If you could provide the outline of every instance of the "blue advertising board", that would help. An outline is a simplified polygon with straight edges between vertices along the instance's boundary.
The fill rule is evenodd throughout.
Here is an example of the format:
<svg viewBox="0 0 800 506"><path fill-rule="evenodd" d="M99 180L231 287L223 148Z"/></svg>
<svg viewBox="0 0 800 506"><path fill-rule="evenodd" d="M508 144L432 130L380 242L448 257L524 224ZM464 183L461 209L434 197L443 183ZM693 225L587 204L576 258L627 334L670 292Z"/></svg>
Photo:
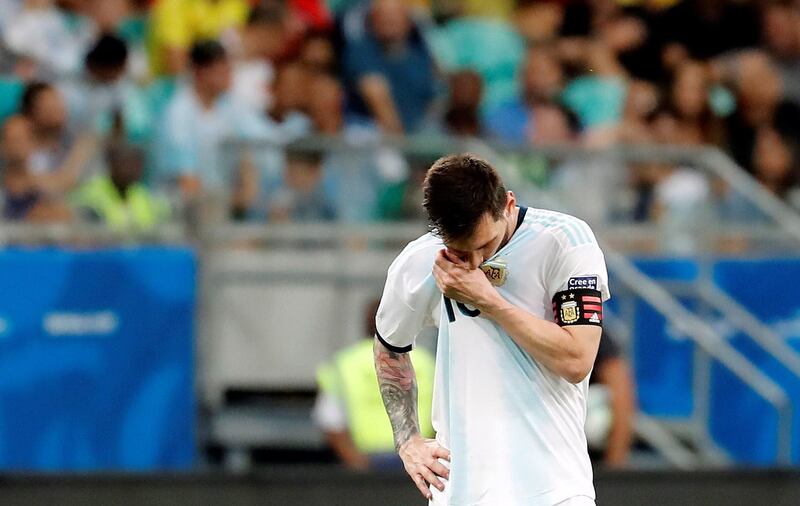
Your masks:
<svg viewBox="0 0 800 506"><path fill-rule="evenodd" d="M693 387L694 343L670 328L661 314L643 300L636 300L633 332L634 338L632 352L633 369L636 377L640 409L648 415L676 419L687 418L693 413L694 405ZM636 260L636 266L647 275L659 281L693 281L697 275L697 266L693 261L682 259L649 258ZM686 305L691 307L691 301L681 300Z"/></svg>
<svg viewBox="0 0 800 506"><path fill-rule="evenodd" d="M663 419L680 421L691 419L697 406L694 392L696 348L694 342L671 328L660 314L646 302L636 298L631 356L636 379L639 407L644 413ZM707 429L718 446L737 462L750 465L771 465L778 461L778 414L775 408L757 394L719 362L711 359ZM773 258L737 259L719 259L713 262L713 277L716 284L749 311L768 325L793 348L800 351L800 258ZM800 380L756 344L750 337L737 332L723 316L709 310L700 315L718 334L779 385L790 397L795 408L800 405ZM646 274L660 281L694 282L698 276L698 266L694 260L683 258L648 258L635 260L635 264ZM794 463L800 463L800 417L794 415L792 457ZM678 297L681 303L694 312L701 308L699 301L689 297Z"/></svg>
<svg viewBox="0 0 800 506"><path fill-rule="evenodd" d="M714 268L715 283L750 312L766 324L792 348L800 351L800 258L769 258L765 259L732 259L716 261ZM718 365L712 370L712 381L717 395L712 398L710 426L712 436L725 441L727 451L739 462L757 465L774 464L778 454L777 411L764 400L746 387L726 369ZM793 415L793 445L791 452L793 463L800 463L800 419L795 410L800 404L800 380L774 358L759 347L748 337L739 333L729 332L723 336L763 372L784 389L795 407ZM747 431L742 434L741 427L747 427Z"/></svg>
<svg viewBox="0 0 800 506"><path fill-rule="evenodd" d="M153 470L178 470L192 467L195 457L195 414L193 351L193 325L195 301L195 258L189 249L155 247L82 251L56 249L0 250L0 470L26 471Z"/></svg>

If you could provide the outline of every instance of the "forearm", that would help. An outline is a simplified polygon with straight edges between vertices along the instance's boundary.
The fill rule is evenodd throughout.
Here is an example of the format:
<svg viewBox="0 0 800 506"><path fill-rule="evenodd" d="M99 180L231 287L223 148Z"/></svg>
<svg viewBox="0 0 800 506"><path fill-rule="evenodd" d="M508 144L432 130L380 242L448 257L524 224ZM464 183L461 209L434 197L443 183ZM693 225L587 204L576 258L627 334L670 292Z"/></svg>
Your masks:
<svg viewBox="0 0 800 506"><path fill-rule="evenodd" d="M613 467L619 467L624 466L627 462L631 447L633 434L632 429L632 413L627 414L623 414L612 407L613 414L612 417L612 425L609 433L607 447L604 460L606 465Z"/></svg>
<svg viewBox="0 0 800 506"><path fill-rule="evenodd" d="M326 432L325 437L329 444L340 459L348 468L355 469L366 469L370 466L368 457L359 451L356 447L349 433L345 431L339 432Z"/></svg>
<svg viewBox="0 0 800 506"><path fill-rule="evenodd" d="M635 415L635 398L632 380L629 369L625 361L619 358L613 358L608 360L598 372L598 380L607 387L610 393L610 404L612 415L612 425L610 430L605 458L606 464L612 466L623 466L627 461L633 437L633 423Z"/></svg>
<svg viewBox="0 0 800 506"><path fill-rule="evenodd" d="M359 84L359 89L363 96L368 107L376 120L386 133L399 135L403 134L403 128L401 120L393 99L388 83L384 77L376 75L370 75L362 78Z"/></svg>
<svg viewBox="0 0 800 506"><path fill-rule="evenodd" d="M43 175L38 177L37 182L40 188L47 192L57 194L67 192L73 189L78 182L83 171L97 150L99 138L90 131L81 135L72 146L63 163L57 170L49 174Z"/></svg>
<svg viewBox="0 0 800 506"><path fill-rule="evenodd" d="M239 178L238 183L233 195L232 202L233 211L242 213L249 209L258 196L259 181L257 169L249 156L244 156L241 162Z"/></svg>
<svg viewBox="0 0 800 506"><path fill-rule="evenodd" d="M590 372L594 359L594 354L591 349L566 330L554 323L535 316L507 301L497 294L497 298L481 309L482 313L502 327L518 345L549 370L573 383L581 382Z"/></svg>
<svg viewBox="0 0 800 506"><path fill-rule="evenodd" d="M393 431L395 446L398 450L410 439L420 433L417 408L417 386L415 374L409 353L396 353L388 349L375 338L374 347L374 354L376 371L381 394Z"/></svg>

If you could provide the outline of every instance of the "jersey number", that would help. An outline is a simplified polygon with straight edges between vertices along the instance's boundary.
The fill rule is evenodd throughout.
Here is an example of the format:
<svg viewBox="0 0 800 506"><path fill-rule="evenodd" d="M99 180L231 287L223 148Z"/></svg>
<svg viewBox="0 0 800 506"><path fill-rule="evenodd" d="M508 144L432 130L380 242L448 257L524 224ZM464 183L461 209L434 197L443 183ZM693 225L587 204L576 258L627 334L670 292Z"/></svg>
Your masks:
<svg viewBox="0 0 800 506"><path fill-rule="evenodd" d="M480 310L476 309L471 310L464 304L460 302L455 302L459 310L464 316L471 317L476 317L480 314ZM444 302L449 322L451 323L455 322L455 313L453 308L452 301L448 297L444 297Z"/></svg>

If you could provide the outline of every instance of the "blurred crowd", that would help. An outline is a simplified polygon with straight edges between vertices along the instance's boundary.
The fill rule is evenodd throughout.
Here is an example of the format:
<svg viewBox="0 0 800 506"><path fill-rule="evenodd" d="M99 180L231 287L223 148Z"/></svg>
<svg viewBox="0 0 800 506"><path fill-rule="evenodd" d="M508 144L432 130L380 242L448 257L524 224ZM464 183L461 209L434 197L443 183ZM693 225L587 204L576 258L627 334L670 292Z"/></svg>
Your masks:
<svg viewBox="0 0 800 506"><path fill-rule="evenodd" d="M770 192L795 206L800 135L800 1L785 0L0 0L0 180L3 218L14 221L57 222L80 220L103 222L113 229L145 231L171 218L192 214L199 203L216 218L249 221L399 220L420 217L420 180L436 153L403 156L380 142L402 134L428 138L454 136L493 141L498 146L601 147L618 144L715 145L725 150ZM749 202L689 167L659 163L631 165L621 176L600 177L602 161L583 165L533 157L512 160L530 180L576 199L587 214L595 211L581 188L598 185L598 197L609 198L610 190L626 189L610 212L618 219L649 220L695 212L697 204L713 199L727 217L757 222L760 213ZM325 151L308 136L337 136L365 149Z"/></svg>

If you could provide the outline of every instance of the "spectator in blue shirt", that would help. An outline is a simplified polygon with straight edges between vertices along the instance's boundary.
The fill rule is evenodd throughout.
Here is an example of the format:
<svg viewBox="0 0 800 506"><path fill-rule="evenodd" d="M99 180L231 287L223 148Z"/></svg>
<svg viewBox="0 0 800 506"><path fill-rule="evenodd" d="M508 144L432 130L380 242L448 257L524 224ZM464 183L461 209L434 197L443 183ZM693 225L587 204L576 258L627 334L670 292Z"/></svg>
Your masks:
<svg viewBox="0 0 800 506"><path fill-rule="evenodd" d="M367 29L358 37L348 40L344 50L343 67L347 87L354 91L350 101L351 113L358 117L372 118L387 134L413 133L421 127L435 92L435 82L433 61L428 48L412 20L408 4L403 0L374 0L365 21Z"/></svg>

